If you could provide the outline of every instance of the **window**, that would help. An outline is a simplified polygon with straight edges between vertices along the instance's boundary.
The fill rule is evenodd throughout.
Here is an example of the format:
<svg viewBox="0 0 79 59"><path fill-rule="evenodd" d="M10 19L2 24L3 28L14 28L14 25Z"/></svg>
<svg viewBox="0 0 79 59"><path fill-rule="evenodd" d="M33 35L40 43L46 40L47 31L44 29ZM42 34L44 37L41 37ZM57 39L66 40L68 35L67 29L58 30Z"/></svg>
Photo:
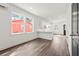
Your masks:
<svg viewBox="0 0 79 59"><path fill-rule="evenodd" d="M27 17L25 22L26 24L26 32L32 32L32 28L33 24L32 23L32 19L28 18Z"/></svg>
<svg viewBox="0 0 79 59"><path fill-rule="evenodd" d="M32 18L29 17L25 17L21 15L14 13L12 13L11 16L11 30L12 34L16 34L27 33L29 32L30 34L33 30L33 25Z"/></svg>

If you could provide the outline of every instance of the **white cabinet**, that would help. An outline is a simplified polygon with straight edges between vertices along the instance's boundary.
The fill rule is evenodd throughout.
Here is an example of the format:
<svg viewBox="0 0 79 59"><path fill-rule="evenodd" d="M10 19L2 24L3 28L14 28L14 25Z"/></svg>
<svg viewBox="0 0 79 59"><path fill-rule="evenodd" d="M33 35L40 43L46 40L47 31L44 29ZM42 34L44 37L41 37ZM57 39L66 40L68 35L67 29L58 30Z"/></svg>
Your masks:
<svg viewBox="0 0 79 59"><path fill-rule="evenodd" d="M49 40L52 40L53 36L52 32L37 32L38 37L41 38Z"/></svg>

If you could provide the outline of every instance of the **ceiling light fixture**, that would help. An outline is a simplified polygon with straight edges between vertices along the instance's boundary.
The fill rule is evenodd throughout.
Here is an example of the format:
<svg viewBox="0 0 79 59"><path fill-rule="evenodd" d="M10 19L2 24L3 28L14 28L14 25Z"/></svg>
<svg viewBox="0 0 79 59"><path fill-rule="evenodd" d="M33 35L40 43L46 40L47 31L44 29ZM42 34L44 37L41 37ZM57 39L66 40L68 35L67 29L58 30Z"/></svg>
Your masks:
<svg viewBox="0 0 79 59"><path fill-rule="evenodd" d="M32 7L29 9L34 9Z"/></svg>

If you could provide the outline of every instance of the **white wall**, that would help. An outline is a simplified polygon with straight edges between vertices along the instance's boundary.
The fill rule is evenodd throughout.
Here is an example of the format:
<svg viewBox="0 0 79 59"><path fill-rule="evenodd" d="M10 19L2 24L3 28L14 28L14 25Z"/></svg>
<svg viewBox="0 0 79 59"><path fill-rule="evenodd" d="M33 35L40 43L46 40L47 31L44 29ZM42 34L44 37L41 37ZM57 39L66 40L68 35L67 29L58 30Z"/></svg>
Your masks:
<svg viewBox="0 0 79 59"><path fill-rule="evenodd" d="M71 30L72 32L71 26L72 22L71 24L72 20L72 6L71 5L73 4L69 4L69 6L67 16L67 29L68 27L67 33L68 39L67 39L69 50L71 56L72 54L72 40L70 34L71 36Z"/></svg>
<svg viewBox="0 0 79 59"><path fill-rule="evenodd" d="M7 7L8 8L4 8L0 7L0 50L6 49L7 48L21 43L26 42L33 39L37 38L37 33L36 32L38 28L38 18L41 18L28 12L15 6L10 4L11 5L7 4L1 4L3 5ZM10 27L11 23L10 25L10 19L9 19L11 11L13 11L24 15L32 17L34 20L34 32L32 33L26 33L22 34L14 35L11 34L11 25Z"/></svg>

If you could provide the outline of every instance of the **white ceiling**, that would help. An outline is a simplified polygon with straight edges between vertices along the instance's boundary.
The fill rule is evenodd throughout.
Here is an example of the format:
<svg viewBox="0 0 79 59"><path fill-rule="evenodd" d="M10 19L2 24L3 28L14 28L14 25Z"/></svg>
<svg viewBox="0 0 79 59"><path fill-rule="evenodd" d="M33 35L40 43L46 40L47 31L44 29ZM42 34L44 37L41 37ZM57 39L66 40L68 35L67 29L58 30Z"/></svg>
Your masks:
<svg viewBox="0 0 79 59"><path fill-rule="evenodd" d="M67 3L13 3L17 6L19 6L19 7L24 9L36 15L41 16L48 19L53 19L59 16L60 15L65 14L67 11L69 4Z"/></svg>

